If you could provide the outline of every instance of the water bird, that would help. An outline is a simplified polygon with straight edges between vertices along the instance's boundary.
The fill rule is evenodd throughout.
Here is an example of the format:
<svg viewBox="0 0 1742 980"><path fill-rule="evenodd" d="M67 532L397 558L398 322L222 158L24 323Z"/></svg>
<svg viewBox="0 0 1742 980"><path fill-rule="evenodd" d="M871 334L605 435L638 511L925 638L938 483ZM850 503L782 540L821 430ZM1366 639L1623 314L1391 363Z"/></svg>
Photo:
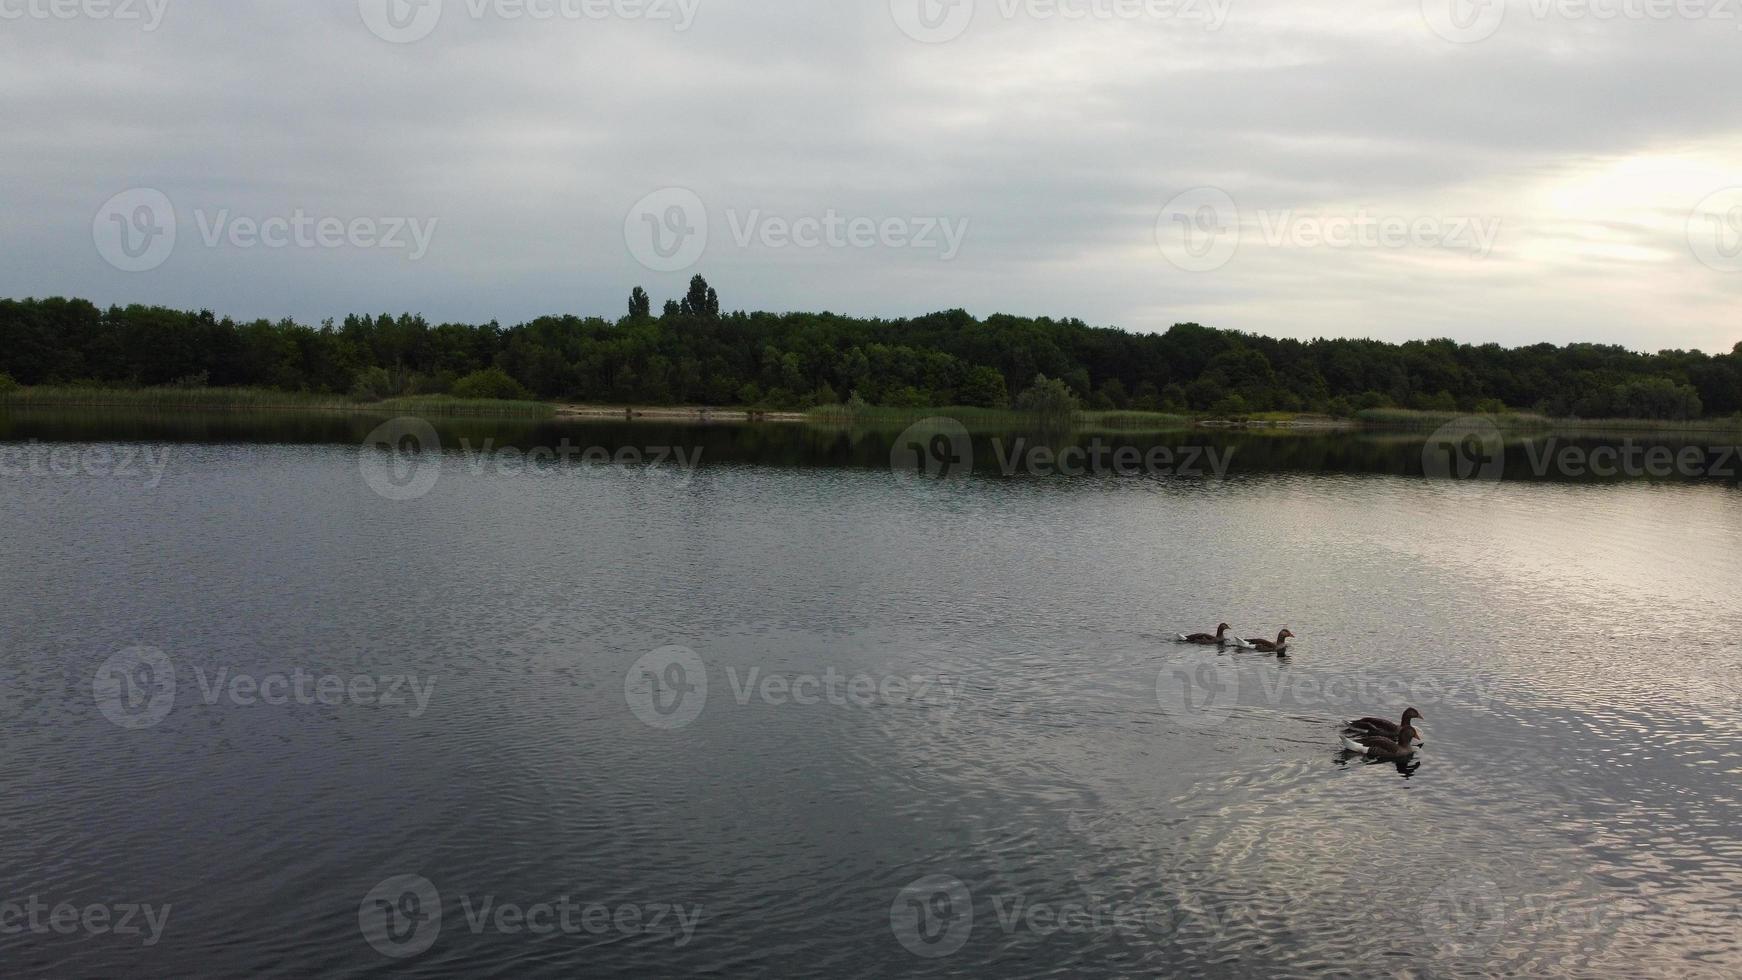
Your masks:
<svg viewBox="0 0 1742 980"><path fill-rule="evenodd" d="M1176 634L1179 642L1203 645L1219 645L1229 642L1225 634L1232 628L1228 623L1220 623L1215 634L1202 633L1186 634Z"/></svg>
<svg viewBox="0 0 1742 980"><path fill-rule="evenodd" d="M1419 732L1405 724L1396 740L1379 735L1341 736L1341 742L1344 750L1351 753L1388 761L1399 761L1408 759L1415 754L1415 743L1419 738Z"/></svg>
<svg viewBox="0 0 1742 980"><path fill-rule="evenodd" d="M1407 707L1400 722L1392 722L1381 718L1373 717L1360 718L1347 723L1344 728L1344 734L1353 735L1372 734L1394 739L1404 727L1409 727L1412 720L1423 719L1423 715L1414 707Z"/></svg>
<svg viewBox="0 0 1742 980"><path fill-rule="evenodd" d="M1283 629L1274 642L1259 638L1249 639L1242 641L1242 646L1247 649L1253 649L1263 652L1284 653L1287 649L1287 641L1295 637L1291 630Z"/></svg>

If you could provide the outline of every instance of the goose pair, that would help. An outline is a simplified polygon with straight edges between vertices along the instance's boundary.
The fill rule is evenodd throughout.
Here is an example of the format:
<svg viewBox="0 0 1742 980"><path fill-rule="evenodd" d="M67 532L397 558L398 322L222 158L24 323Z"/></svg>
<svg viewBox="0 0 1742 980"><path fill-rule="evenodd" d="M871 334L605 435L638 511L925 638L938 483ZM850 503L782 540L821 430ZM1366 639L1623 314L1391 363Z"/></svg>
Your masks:
<svg viewBox="0 0 1742 980"><path fill-rule="evenodd" d="M1384 719L1372 717L1357 719L1346 725L1340 738L1344 749L1349 752L1374 758L1392 761L1408 759L1413 755L1420 739L1420 733L1411 725L1412 720L1424 718L1417 709L1410 707L1404 711L1400 722L1394 723Z"/></svg>
<svg viewBox="0 0 1742 980"><path fill-rule="evenodd" d="M1231 644L1239 648L1257 650L1263 652L1284 653L1287 649L1287 641L1295 636L1288 628L1281 631L1275 641L1260 638L1243 640L1226 636L1231 627L1227 623L1221 623L1215 633L1177 634L1177 641L1185 643L1222 646Z"/></svg>

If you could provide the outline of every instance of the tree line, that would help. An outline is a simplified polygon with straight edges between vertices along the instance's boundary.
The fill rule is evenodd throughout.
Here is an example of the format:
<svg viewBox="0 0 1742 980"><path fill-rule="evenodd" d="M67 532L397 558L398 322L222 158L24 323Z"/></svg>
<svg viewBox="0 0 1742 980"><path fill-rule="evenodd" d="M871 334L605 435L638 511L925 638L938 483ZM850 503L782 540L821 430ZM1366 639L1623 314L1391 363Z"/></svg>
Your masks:
<svg viewBox="0 0 1742 980"><path fill-rule="evenodd" d="M635 288L621 319L548 315L519 325L431 323L416 315L355 315L313 326L286 320L239 321L199 312L136 305L103 309L78 298L0 300L0 385L243 386L383 398L414 393L660 405L679 404L797 409L848 402L897 407L955 406L1010 407L1042 379L1063 385L1088 408L1237 414L1264 411L1312 411L1346 415L1368 407L1474 411L1528 410L1556 416L1681 419L1742 413L1742 344L1723 356L1674 349L1647 354L1605 344L1472 345L1441 339L1396 344L1362 339L1285 340L1183 323L1157 335L1090 326L1079 320L993 315L980 320L959 309L902 319L857 318L827 313L722 312L718 293L700 275L656 316L646 290Z"/></svg>

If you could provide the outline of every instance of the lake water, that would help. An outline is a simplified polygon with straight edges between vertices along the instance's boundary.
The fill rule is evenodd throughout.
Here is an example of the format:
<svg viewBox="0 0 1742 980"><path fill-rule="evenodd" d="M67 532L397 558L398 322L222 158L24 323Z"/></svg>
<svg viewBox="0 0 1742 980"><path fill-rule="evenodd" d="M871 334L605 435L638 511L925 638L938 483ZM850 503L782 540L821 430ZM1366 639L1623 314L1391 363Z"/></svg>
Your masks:
<svg viewBox="0 0 1742 980"><path fill-rule="evenodd" d="M505 422L437 425L444 453L394 459L362 443L376 422L324 416L254 421L18 412L0 419L0 967L5 976L651 976L748 974L858 976L1376 975L1735 976L1742 963L1742 493L1713 448L1693 472L1591 478L1533 442L1508 445L1498 479L1437 480L1422 435L1200 433L1107 436L1109 466L1074 476L1047 460L1093 439L971 437L971 464L920 480L927 458L962 460L961 445L922 435L911 475L892 432ZM1410 764L1366 762L1338 752L1339 721L1418 706L1426 745ZM1168 639L1224 620L1244 636L1298 633L1288 657L1187 648ZM1567 436L1553 451L1685 449L1706 440ZM1116 447L1170 450L1120 470Z"/></svg>

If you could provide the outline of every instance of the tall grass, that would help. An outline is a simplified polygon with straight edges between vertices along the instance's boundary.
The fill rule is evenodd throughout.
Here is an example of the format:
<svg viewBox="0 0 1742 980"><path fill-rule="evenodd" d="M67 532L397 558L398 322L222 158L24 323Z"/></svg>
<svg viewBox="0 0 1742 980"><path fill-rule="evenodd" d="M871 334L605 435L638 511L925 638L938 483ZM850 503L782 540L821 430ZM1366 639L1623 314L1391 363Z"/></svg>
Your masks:
<svg viewBox="0 0 1742 980"><path fill-rule="evenodd" d="M1030 418L1026 413L1003 409L994 409L958 406L913 408L875 407L850 408L842 405L815 407L806 413L807 421L832 424L870 426L906 426L928 418L951 418L970 428L978 426L993 427L1022 424Z"/></svg>
<svg viewBox="0 0 1742 980"><path fill-rule="evenodd" d="M1395 408L1364 409L1356 413L1356 419L1364 425L1388 428L1415 428L1434 429L1460 419L1475 417L1487 419L1500 428L1540 428L1552 424L1547 417L1530 413L1483 414L1471 412L1414 410Z"/></svg>
<svg viewBox="0 0 1742 980"><path fill-rule="evenodd" d="M117 388L38 386L0 392L0 406L59 408L125 408L166 411L186 410L240 412L322 411L441 416L484 416L553 417L555 407L539 402L471 400L438 395L367 401L345 396L251 388L181 388L177 387Z"/></svg>
<svg viewBox="0 0 1742 980"><path fill-rule="evenodd" d="M442 395L404 397L356 405L356 410L418 416L472 416L544 418L554 417L556 409L553 405L541 402L508 400L465 399Z"/></svg>
<svg viewBox="0 0 1742 980"><path fill-rule="evenodd" d="M213 409L267 411L286 409L347 409L353 406L352 400L341 396L249 388L117 388L36 386L20 388L0 395L0 404L33 407L125 407L155 409Z"/></svg>
<svg viewBox="0 0 1742 980"><path fill-rule="evenodd" d="M865 407L854 409L839 405L815 407L806 413L806 420L813 423L871 428L900 428L931 418L951 418L971 431L1007 431L1029 429L1046 421L1033 413L1017 410L958 406L923 408ZM1168 431L1190 428L1191 419L1175 414L1136 411L1078 411L1069 423L1076 428L1094 431Z"/></svg>
<svg viewBox="0 0 1742 980"><path fill-rule="evenodd" d="M1129 410L1087 411L1078 413L1078 424L1085 428L1100 430L1139 431L1169 431L1192 428L1192 420L1186 416L1170 413Z"/></svg>
<svg viewBox="0 0 1742 980"><path fill-rule="evenodd" d="M1742 431L1742 417L1689 420L1629 419L1586 419L1550 417L1532 413L1507 413L1490 415L1440 411L1420 411L1401 409L1369 409L1357 413L1357 419L1364 425L1377 428L1410 429L1434 429L1459 419L1474 417L1486 419L1502 430L1525 430L1534 429L1671 432L1690 431Z"/></svg>

